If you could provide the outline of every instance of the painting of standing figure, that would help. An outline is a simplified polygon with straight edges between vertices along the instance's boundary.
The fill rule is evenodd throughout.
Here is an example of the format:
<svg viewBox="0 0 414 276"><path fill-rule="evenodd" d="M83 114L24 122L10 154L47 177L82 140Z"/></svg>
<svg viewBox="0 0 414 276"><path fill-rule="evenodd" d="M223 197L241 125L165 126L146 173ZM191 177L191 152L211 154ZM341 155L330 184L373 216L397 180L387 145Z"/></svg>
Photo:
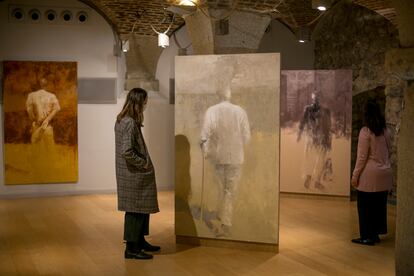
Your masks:
<svg viewBox="0 0 414 276"><path fill-rule="evenodd" d="M285 161L281 163L281 191L289 192L342 195L349 195L350 158L352 99L352 72L348 70L318 70L316 71L282 71L281 120L281 160Z"/></svg>
<svg viewBox="0 0 414 276"><path fill-rule="evenodd" d="M244 160L244 148L248 143L250 139L250 128L247 114L243 108L230 102L231 98L231 83L232 79L229 79L228 84L223 90L218 90L219 103L208 108L205 114L201 134L201 146L204 158L209 160L213 165L218 182L220 191L217 209L217 217L219 224L214 229L217 236L223 235L224 237L228 232L232 225L233 207L237 193Z"/></svg>
<svg viewBox="0 0 414 276"><path fill-rule="evenodd" d="M245 55L224 55L176 57L176 96L175 100L176 168L175 219L176 235L181 236L207 238L274 244L278 244L279 138L279 74L279 54L247 54ZM191 71L191 79L187 76Z"/></svg>
<svg viewBox="0 0 414 276"><path fill-rule="evenodd" d="M49 183L76 182L78 175L77 163L78 159L77 150L77 67L75 62L43 62L5 61L4 66L4 146L5 184L36 184Z"/></svg>

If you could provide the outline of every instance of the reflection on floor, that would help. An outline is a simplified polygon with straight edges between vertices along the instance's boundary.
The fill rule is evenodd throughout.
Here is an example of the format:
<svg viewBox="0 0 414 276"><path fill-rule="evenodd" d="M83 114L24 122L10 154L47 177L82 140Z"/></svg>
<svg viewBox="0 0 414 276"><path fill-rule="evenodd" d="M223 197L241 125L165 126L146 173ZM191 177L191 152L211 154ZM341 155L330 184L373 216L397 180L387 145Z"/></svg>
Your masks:
<svg viewBox="0 0 414 276"><path fill-rule="evenodd" d="M207 247L195 247L175 244L174 231L174 194L168 191L159 193L159 199L161 212L151 217L149 242L163 246L161 251L151 261L124 260L122 239L123 223L123 213L116 211L116 195L92 195L26 199L0 200L0 275L42 275L46 274L71 275L314 275L394 275L394 254L395 206L389 206L389 232L377 246L363 246L351 243L350 239L358 236L356 202L349 202L347 198L281 194L280 207L280 237L279 254L263 252Z"/></svg>

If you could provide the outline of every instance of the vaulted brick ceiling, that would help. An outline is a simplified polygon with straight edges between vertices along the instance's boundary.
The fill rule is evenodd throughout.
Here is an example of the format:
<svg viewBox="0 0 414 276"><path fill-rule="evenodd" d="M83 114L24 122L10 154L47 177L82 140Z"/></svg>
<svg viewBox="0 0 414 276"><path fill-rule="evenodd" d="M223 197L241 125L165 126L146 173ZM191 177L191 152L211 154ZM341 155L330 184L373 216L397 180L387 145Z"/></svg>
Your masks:
<svg viewBox="0 0 414 276"><path fill-rule="evenodd" d="M136 34L149 35L155 35L151 25L158 31L163 32L167 30L170 24L173 14L165 9L172 5L177 5L181 0L79 0L92 7L104 16L119 34L128 34L133 31ZM267 14L283 23L293 30L301 26L312 25L316 24L319 16L323 16L320 11L311 8L311 4L312 0L205 0L199 1L199 8L222 8L230 10L241 10ZM394 24L396 24L396 17L394 8L391 5L391 0L353 0L354 4L362 6L374 11L383 16ZM181 16L175 15L169 34L181 26L184 22ZM333 0L334 4L339 0Z"/></svg>

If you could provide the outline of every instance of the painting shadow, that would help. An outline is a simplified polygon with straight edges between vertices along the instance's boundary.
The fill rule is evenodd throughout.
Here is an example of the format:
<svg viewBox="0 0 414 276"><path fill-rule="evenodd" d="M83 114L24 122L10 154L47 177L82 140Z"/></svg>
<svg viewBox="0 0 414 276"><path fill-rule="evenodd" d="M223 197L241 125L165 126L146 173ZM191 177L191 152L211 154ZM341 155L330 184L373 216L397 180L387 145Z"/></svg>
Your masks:
<svg viewBox="0 0 414 276"><path fill-rule="evenodd" d="M185 233L185 236L196 237L198 236L193 214L194 212L191 208L188 202L188 199L191 194L191 185L190 166L191 162L190 151L190 144L188 138L183 135L176 135L175 138L175 161L176 159L175 166L175 233ZM176 250L180 251L181 249L185 250L191 248L187 246L177 246ZM181 226L181 230L177 228ZM200 244L195 244L196 246Z"/></svg>

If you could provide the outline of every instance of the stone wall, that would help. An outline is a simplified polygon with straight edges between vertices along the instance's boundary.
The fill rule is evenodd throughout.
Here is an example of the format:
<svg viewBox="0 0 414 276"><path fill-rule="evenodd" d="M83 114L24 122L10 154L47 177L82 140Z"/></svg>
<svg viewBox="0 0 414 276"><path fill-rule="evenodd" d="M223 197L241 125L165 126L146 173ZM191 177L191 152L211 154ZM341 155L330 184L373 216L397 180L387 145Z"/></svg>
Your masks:
<svg viewBox="0 0 414 276"><path fill-rule="evenodd" d="M392 48L399 48L398 31L394 26L382 16L372 11L360 6L343 1L333 7L320 21L314 31L312 38L315 42L315 69L353 69L353 91L354 95L380 86L384 86L387 78L384 69L384 64L385 52Z"/></svg>
<svg viewBox="0 0 414 276"><path fill-rule="evenodd" d="M315 43L315 69L353 69L353 96L367 92L367 96L353 97L353 106L359 106L362 98L373 97L372 93L378 92L384 93L384 88L390 79L390 75L384 70L385 53L391 49L399 47L398 31L394 25L379 14L345 0L337 4L323 16L314 31L312 39ZM389 129L393 135L392 162L396 176L396 170L398 132L403 95L400 90L392 91L385 89L385 115ZM352 144L352 155L356 154L356 145ZM396 194L396 186L392 192L394 199ZM352 116L360 116L358 112ZM359 121L359 117L352 120Z"/></svg>

